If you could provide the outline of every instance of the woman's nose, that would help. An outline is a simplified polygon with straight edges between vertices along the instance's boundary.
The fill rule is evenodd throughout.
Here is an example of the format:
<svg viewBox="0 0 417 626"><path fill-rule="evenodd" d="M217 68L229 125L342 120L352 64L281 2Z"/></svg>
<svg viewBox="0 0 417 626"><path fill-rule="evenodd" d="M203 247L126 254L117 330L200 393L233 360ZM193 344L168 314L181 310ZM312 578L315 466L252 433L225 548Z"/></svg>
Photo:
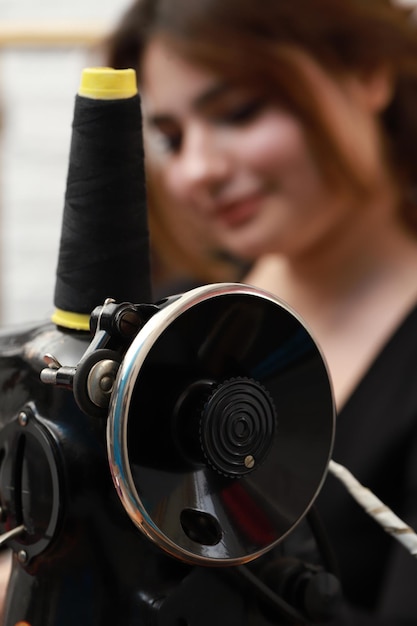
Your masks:
<svg viewBox="0 0 417 626"><path fill-rule="evenodd" d="M184 138L180 158L181 178L190 191L197 191L201 189L214 193L221 188L230 175L231 164L230 155L226 148L221 142L216 139L215 131L208 128L195 127L190 129Z"/></svg>

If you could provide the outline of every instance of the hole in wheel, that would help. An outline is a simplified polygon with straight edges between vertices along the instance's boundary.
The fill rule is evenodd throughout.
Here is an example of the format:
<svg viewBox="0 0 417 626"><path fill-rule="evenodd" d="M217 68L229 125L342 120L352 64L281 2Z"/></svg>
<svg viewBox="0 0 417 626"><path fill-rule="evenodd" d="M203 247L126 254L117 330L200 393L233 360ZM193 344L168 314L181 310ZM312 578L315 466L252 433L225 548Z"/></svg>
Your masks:
<svg viewBox="0 0 417 626"><path fill-rule="evenodd" d="M222 531L218 522L213 516L207 513L193 509L186 508L180 513L180 522L183 530L187 537L193 541L202 545L214 546L218 544L222 538Z"/></svg>

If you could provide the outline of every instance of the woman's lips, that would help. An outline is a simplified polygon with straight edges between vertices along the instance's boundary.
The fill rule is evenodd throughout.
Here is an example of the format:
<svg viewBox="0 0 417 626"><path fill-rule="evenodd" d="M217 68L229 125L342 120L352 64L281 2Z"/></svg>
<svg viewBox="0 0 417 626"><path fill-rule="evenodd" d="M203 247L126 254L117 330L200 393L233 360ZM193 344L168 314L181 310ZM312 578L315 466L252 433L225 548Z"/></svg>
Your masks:
<svg viewBox="0 0 417 626"><path fill-rule="evenodd" d="M225 203L215 209L215 214L216 218L229 227L234 227L242 225L254 217L260 209L261 203L261 194L255 194L232 202Z"/></svg>

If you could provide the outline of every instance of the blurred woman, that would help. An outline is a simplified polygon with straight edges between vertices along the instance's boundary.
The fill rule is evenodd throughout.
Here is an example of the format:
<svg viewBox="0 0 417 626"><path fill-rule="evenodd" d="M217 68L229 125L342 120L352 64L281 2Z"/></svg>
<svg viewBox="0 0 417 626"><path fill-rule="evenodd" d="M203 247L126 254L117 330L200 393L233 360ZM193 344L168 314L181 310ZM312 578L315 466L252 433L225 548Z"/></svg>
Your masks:
<svg viewBox="0 0 417 626"><path fill-rule="evenodd" d="M159 176L164 193L180 216L193 216L211 247L252 267L243 280L274 292L303 316L323 350L330 369L338 412L334 456L410 524L417 528L417 332L417 32L411 13L388 0L175 0L138 0L127 13L109 42L109 65L137 68L149 141L148 164ZM329 476L317 502L338 558L343 589L350 608L349 624L415 624L417 612L417 562L374 524Z"/></svg>

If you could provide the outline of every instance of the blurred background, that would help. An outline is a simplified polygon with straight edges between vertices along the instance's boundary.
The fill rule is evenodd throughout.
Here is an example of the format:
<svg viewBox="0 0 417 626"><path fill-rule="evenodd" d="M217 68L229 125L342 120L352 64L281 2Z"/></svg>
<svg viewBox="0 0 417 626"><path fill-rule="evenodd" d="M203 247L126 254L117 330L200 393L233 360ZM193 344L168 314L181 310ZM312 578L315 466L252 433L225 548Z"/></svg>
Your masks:
<svg viewBox="0 0 417 626"><path fill-rule="evenodd" d="M53 295L65 189L74 99L83 67L102 63L96 46L129 4L131 0L69 0L65 2L50 0L0 0L0 303L0 327L42 320L49 317L53 309ZM400 0L409 5L417 4L417 0Z"/></svg>
<svg viewBox="0 0 417 626"><path fill-rule="evenodd" d="M128 0L71 0L67 2L57 2L53 0L0 0L0 299L0 327L47 319L53 309L53 295L64 199L74 101L82 69L86 66L101 63L97 45L129 4Z"/></svg>

